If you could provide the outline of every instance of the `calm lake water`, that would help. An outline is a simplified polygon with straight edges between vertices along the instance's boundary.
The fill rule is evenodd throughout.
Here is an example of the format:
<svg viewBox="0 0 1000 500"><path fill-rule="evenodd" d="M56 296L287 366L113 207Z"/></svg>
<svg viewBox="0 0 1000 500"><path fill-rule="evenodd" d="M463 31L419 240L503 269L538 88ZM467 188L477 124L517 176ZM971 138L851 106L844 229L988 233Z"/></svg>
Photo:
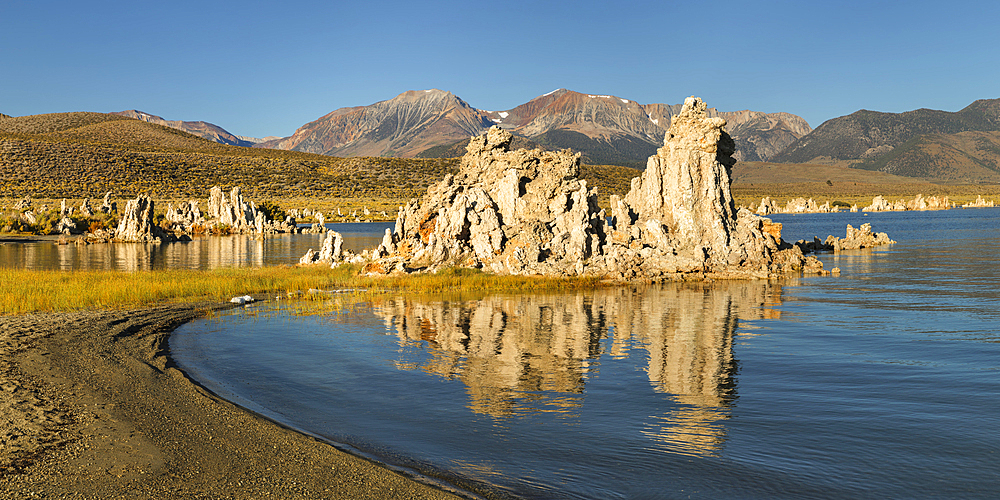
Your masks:
<svg viewBox="0 0 1000 500"><path fill-rule="evenodd" d="M1000 209L982 209L916 213L775 215L789 240L844 234L845 225L871 222L876 231L887 231L898 244L878 250L819 255L827 268L841 267L842 276L794 278L777 281L628 287L563 294L420 298L391 297L330 312L298 310L296 305L267 303L184 325L169 340L173 356L186 372L220 395L292 427L489 497L555 498L996 498L1000 487L1000 289Z"/></svg>
<svg viewBox="0 0 1000 500"><path fill-rule="evenodd" d="M196 269L212 269L222 267L255 267L294 264L311 248L317 251L326 235L313 234L277 234L262 240L246 235L194 237L192 241L162 244L124 243L83 245L57 245L50 239L26 243L0 243L0 267L59 270L120 270L124 271L179 268ZM344 248L353 251L376 247L380 243L385 228L394 228L394 222L370 223L330 223L325 226L344 235Z"/></svg>

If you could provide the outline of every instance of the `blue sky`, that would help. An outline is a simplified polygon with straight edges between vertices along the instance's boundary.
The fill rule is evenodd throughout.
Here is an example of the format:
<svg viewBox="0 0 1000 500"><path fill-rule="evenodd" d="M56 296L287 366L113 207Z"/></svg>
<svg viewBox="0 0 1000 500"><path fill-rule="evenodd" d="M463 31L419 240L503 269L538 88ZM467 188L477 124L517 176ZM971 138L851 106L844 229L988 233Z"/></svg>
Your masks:
<svg viewBox="0 0 1000 500"><path fill-rule="evenodd" d="M899 112L923 107L955 111L980 98L1000 98L1000 2L867 2L723 1L593 2L509 1L349 2L327 1L245 2L185 1L155 2L4 0L0 6L0 112L15 116L53 112L142 110L171 120L206 120L243 136L289 135L298 127L340 107L365 105L391 98L406 90L436 88L451 91L473 106L490 110L508 109L557 88L617 96L645 103L679 103L692 94L721 110L784 111L800 115L812 125L862 109Z"/></svg>

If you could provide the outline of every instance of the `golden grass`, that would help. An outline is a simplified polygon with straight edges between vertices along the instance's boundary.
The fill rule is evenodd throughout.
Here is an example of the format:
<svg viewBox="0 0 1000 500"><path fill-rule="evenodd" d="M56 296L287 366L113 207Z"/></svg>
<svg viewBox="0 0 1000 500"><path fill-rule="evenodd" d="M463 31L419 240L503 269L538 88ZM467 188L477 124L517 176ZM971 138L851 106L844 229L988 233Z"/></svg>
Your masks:
<svg viewBox="0 0 1000 500"><path fill-rule="evenodd" d="M498 292L547 291L599 287L599 281L591 278L575 278L569 279L494 275L471 269L450 269L437 274L426 274L391 277L359 277L357 266L344 266L332 270L324 266L304 267L231 268L206 271L178 270L127 272L109 271L45 271L10 269L0 269L0 311L2 315L93 309L126 309L164 303L207 300L226 301L235 296L250 294L285 294L291 291L350 289L356 294L372 295L393 292L421 294L450 292L455 293L476 292L485 290ZM307 294L303 297L328 298L325 294Z"/></svg>

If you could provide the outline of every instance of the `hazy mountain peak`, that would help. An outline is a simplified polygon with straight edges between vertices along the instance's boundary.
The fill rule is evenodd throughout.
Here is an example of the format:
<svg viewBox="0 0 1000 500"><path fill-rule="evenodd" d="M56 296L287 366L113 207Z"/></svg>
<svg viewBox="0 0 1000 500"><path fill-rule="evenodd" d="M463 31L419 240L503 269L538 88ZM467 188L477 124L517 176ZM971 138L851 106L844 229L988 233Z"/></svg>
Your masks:
<svg viewBox="0 0 1000 500"><path fill-rule="evenodd" d="M238 146L251 146L256 142L246 140L227 131L221 127L204 121L185 121L167 120L159 116L133 109L124 111L114 112L109 114L136 119L181 130L214 142Z"/></svg>

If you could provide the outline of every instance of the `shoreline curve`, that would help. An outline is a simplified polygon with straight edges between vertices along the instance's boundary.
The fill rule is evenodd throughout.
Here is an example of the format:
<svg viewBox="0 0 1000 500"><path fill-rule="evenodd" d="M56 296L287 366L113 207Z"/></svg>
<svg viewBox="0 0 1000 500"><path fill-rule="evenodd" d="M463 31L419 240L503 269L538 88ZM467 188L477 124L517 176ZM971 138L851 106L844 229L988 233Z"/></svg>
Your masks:
<svg viewBox="0 0 1000 500"><path fill-rule="evenodd" d="M201 316L204 311L230 306L213 302L162 306L126 311L90 311L0 316L0 411L4 416L0 428L0 498L262 498L397 498L442 499L468 498L464 492L443 490L381 463L343 451L335 445L290 428L214 395L180 370L170 358L166 339L176 327Z"/></svg>

